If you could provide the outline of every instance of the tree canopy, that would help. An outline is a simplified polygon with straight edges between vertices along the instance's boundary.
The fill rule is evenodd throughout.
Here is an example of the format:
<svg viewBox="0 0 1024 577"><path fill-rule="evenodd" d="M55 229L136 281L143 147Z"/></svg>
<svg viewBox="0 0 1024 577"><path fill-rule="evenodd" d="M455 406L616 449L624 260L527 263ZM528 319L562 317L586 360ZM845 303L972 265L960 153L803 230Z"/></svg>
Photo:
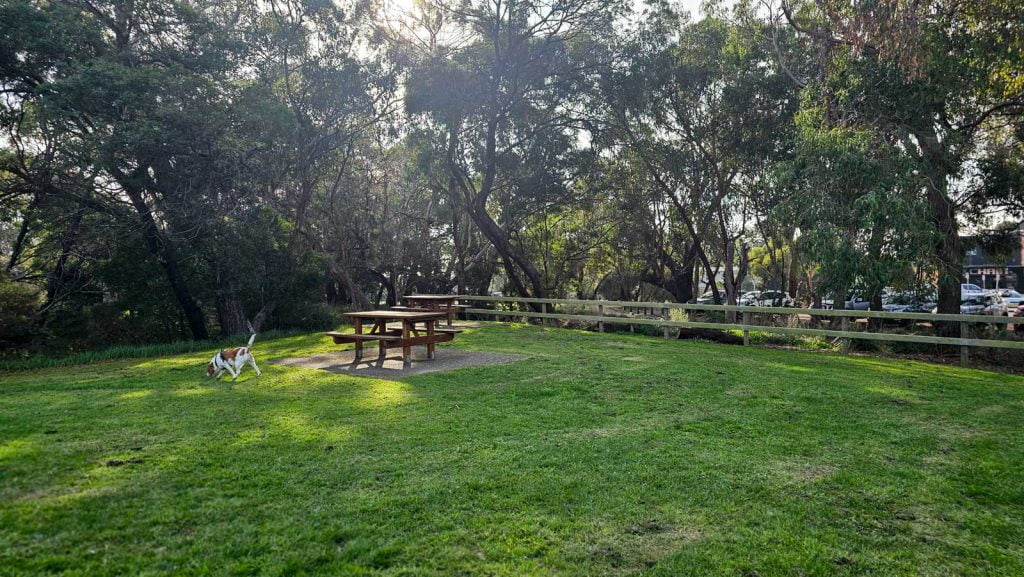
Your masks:
<svg viewBox="0 0 1024 577"><path fill-rule="evenodd" d="M190 338L255 329L328 326L340 309L393 305L404 292L456 292L688 301L705 295L731 305L748 286L785 290L805 304L860 291L876 301L884 289L937 290L940 312L958 312L965 234L1014 225L1024 214L1024 24L1012 0L843 2L816 0L704 5L703 14L687 14L670 2L490 0L416 0L403 9L367 0L288 0L203 2L192 0L0 0L0 258L0 343L6 350Z"/></svg>

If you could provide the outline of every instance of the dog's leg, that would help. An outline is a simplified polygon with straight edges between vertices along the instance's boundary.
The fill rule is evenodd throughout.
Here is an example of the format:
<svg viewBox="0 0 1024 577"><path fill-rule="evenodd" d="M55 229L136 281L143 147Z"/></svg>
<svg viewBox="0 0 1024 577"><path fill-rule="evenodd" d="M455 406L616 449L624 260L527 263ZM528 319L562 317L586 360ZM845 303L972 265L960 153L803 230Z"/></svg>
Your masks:
<svg viewBox="0 0 1024 577"><path fill-rule="evenodd" d="M257 375L257 376L261 376L262 374L255 361L255 357L250 354L249 358L249 362L255 371Z"/></svg>
<svg viewBox="0 0 1024 577"><path fill-rule="evenodd" d="M234 362L232 361L227 364L227 368L230 373L231 373L232 377L232 381L238 380L237 379L239 372L236 367L233 367Z"/></svg>

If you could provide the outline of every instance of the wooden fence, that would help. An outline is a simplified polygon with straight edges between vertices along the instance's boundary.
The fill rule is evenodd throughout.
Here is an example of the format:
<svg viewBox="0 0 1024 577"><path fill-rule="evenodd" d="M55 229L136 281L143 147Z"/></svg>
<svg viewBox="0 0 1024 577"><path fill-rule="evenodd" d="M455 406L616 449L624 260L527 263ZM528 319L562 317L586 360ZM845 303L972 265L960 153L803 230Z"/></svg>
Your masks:
<svg viewBox="0 0 1024 577"><path fill-rule="evenodd" d="M1006 325L1019 322L1016 318L1001 316L912 313L853 310L833 310L772 307L762 307L597 300L552 299L460 295L460 301L489 303L493 305L507 305L505 309L477 307L466 309L465 313L504 317L566 320L597 323L599 331L603 332L606 324L648 325L662 327L664 338L670 338L670 328L692 328L742 331L744 344L749 344L749 332L753 330L788 335L810 336L959 346L961 365L969 364L969 347L982 347L1024 350L1024 340L981 338L971 338L971 325ZM934 335L893 333L850 330L850 319L874 319L899 320L911 323L958 323L960 337L947 337ZM829 320L830 329L808 327L764 325L752 322L755 315L807 316L813 318ZM739 321L716 322L683 320L670 320L670 310L735 313ZM612 316L606 314L606 307L650 311L648 316ZM559 306L593 309L597 314L560 313L555 310ZM528 304L540 305L541 313L521 305ZM832 328L834 319L839 319L839 329ZM515 310L511 305L520 305Z"/></svg>

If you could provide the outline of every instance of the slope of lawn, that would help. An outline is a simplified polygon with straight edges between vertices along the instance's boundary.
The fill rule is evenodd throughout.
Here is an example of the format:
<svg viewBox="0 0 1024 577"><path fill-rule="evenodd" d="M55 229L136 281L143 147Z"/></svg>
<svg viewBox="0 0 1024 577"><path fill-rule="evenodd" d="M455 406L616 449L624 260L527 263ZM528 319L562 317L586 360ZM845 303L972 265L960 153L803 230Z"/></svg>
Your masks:
<svg viewBox="0 0 1024 577"><path fill-rule="evenodd" d="M202 368L213 352L0 374L0 575L723 575L1024 575L1024 378L940 366L512 325L465 332L452 346L528 355L523 361L388 382L273 365L268 358L310 354L335 348L317 334L257 342L262 378L246 371L237 383L204 381Z"/></svg>

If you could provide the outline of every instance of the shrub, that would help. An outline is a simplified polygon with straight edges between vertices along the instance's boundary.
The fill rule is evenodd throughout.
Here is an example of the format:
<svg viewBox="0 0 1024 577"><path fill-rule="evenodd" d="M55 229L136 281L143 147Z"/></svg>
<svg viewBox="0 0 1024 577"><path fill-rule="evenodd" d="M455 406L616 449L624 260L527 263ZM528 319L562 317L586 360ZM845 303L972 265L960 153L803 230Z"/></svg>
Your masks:
<svg viewBox="0 0 1024 577"><path fill-rule="evenodd" d="M8 352L22 349L30 344L35 337L40 334L40 329L36 319L36 314L42 301L40 292L34 287L26 284L13 281L6 275L0 275L0 351Z"/></svg>

